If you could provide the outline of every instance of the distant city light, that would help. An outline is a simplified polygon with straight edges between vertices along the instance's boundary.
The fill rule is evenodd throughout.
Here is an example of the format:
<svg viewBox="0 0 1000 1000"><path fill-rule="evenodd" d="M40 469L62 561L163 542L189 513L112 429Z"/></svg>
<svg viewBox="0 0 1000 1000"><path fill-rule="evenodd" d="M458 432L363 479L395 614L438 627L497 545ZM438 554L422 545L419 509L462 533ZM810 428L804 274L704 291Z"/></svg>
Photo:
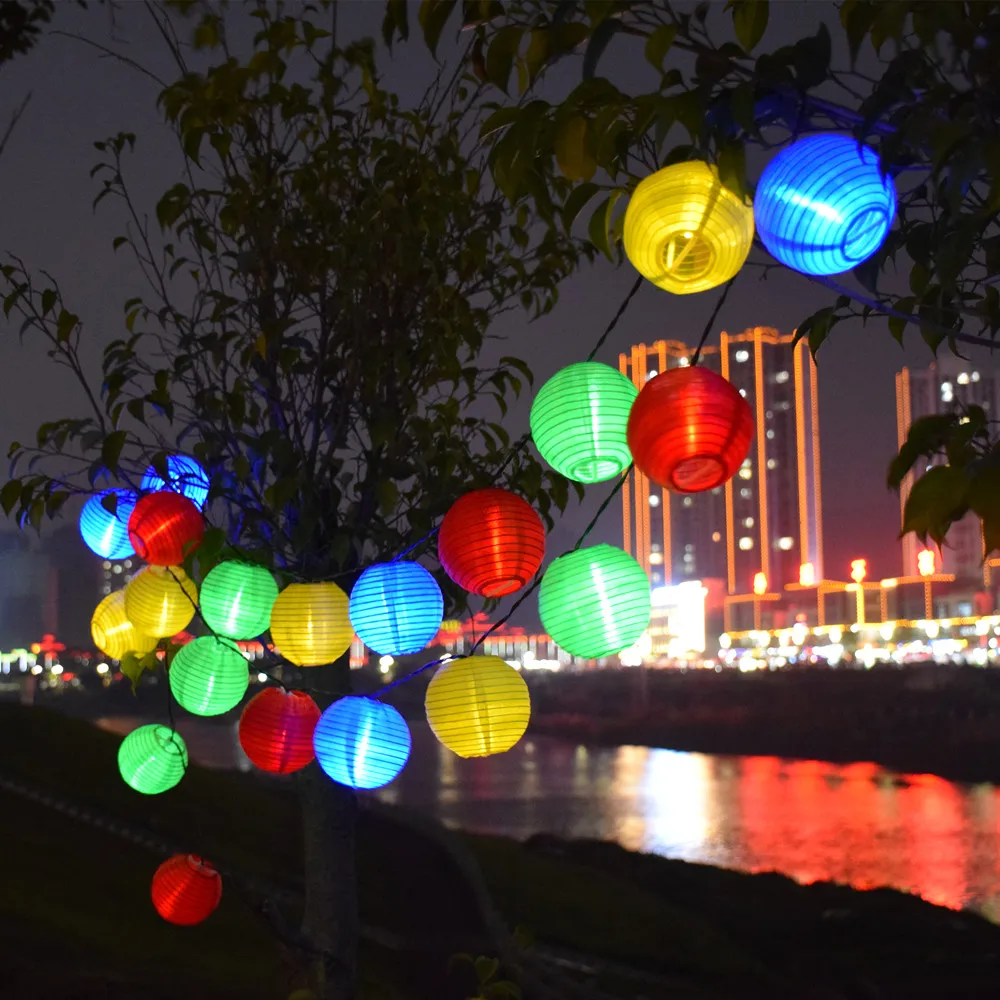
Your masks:
<svg viewBox="0 0 1000 1000"><path fill-rule="evenodd" d="M744 536L739 539L739 548L744 551L748 551L752 549L754 544L752 538Z"/></svg>
<svg viewBox="0 0 1000 1000"><path fill-rule="evenodd" d="M62 674L64 669L62 665L57 663L53 665L50 669L52 674L58 676Z"/></svg>
<svg viewBox="0 0 1000 1000"><path fill-rule="evenodd" d="M95 669L98 674L103 675L108 673L110 668L108 664L104 662L98 663Z"/></svg>
<svg viewBox="0 0 1000 1000"><path fill-rule="evenodd" d="M851 561L851 578L859 585L866 577L867 573L867 564L865 559L856 559Z"/></svg>
<svg viewBox="0 0 1000 1000"><path fill-rule="evenodd" d="M936 558L933 550L925 549L917 553L917 561L919 576L926 577L934 575Z"/></svg>
<svg viewBox="0 0 1000 1000"><path fill-rule="evenodd" d="M394 663L394 658L390 655L382 655L379 660L379 669L381 674L387 674Z"/></svg>
<svg viewBox="0 0 1000 1000"><path fill-rule="evenodd" d="M790 551L794 545L794 539L789 536L784 536L779 538L777 544L779 549L783 551Z"/></svg>

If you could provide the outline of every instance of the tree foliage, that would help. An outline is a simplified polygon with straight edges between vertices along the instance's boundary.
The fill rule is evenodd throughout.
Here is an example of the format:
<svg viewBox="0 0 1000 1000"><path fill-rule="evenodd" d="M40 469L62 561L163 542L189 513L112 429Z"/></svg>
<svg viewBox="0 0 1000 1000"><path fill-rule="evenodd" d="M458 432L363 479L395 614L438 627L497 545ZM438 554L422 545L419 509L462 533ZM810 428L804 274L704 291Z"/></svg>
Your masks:
<svg viewBox="0 0 1000 1000"><path fill-rule="evenodd" d="M813 35L768 50L769 0L731 0L726 4L681 5L665 0L619 0L612 2L517 0L500 6L488 0L423 0L421 24L439 23L452 14L472 34L472 71L493 87L496 109L481 133L492 142L490 163L496 183L512 201L533 197L556 227L569 234L583 212L589 215L588 237L597 250L619 262L626 196L643 177L667 164L699 157L717 164L724 183L738 193L754 194L754 172L772 154L802 134L830 130L851 134L877 149L882 166L895 180L899 197L898 221L880 251L849 275L813 279L821 306L797 325L814 354L836 326L848 320L881 321L899 342L908 330L917 331L932 350L962 351L968 343L992 346L1000 329L1000 130L1000 4L983 0L844 1L836 8L833 30L821 23ZM978 497L996 467L995 430L987 424L976 431L982 454L961 473ZM924 488L909 498L922 519L906 523L945 526L961 506L945 507L941 491ZM576 63L578 82L562 100L546 100L545 77L554 64ZM616 68L641 60L648 65L653 86L637 93L615 83ZM972 508L986 521L987 552L1000 534L1000 493ZM955 418L944 431L944 450L964 455L970 429ZM537 188L537 174L550 166L570 184L564 197ZM408 31L399 5L386 6L386 37ZM759 246L747 264L765 274L776 265ZM835 65L834 52L846 53L846 65Z"/></svg>

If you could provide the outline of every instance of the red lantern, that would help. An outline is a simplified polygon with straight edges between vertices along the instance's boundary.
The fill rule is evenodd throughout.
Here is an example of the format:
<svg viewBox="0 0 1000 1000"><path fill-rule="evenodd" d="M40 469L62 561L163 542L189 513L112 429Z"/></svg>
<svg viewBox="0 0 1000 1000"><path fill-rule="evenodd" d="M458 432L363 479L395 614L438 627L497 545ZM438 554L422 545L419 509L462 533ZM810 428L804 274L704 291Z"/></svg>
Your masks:
<svg viewBox="0 0 1000 1000"><path fill-rule="evenodd" d="M181 564L187 554L201 542L204 531L204 519L198 508L190 499L178 493L164 491L147 494L138 501L129 519L129 538L138 556L153 565L172 566Z"/></svg>
<svg viewBox="0 0 1000 1000"><path fill-rule="evenodd" d="M182 926L190 926L200 923L213 913L219 904L222 892L222 876L208 863L196 855L179 854L171 857L157 868L152 881L152 902L159 915L166 921Z"/></svg>
<svg viewBox="0 0 1000 1000"><path fill-rule="evenodd" d="M734 386L720 375L700 366L673 368L653 378L643 386L631 409L627 430L627 440L636 467L655 483L674 492L693 493L716 488L730 479L740 467L748 452L754 434L754 423L750 407Z"/></svg>
<svg viewBox="0 0 1000 1000"><path fill-rule="evenodd" d="M545 549L545 531L539 516L524 499L506 490L490 488L467 493L453 504L441 523L438 539L438 553L441 564L448 576L462 588L477 595L494 598L509 594L521 588L534 576L541 564Z"/></svg>
<svg viewBox="0 0 1000 1000"><path fill-rule="evenodd" d="M307 693L299 691L285 692L278 688L268 687L258 694L244 707L237 732L241 746L256 767L267 772L285 774L300 770L314 759L313 733L321 714L318 706Z"/></svg>

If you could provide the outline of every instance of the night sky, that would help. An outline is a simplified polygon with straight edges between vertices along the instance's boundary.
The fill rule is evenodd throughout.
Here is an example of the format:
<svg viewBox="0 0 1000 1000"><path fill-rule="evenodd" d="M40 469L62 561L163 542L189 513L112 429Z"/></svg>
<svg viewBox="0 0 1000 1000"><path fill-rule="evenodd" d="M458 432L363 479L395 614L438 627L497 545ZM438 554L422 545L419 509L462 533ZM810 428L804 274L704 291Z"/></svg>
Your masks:
<svg viewBox="0 0 1000 1000"><path fill-rule="evenodd" d="M31 268L46 268L60 280L68 306L83 317L95 372L104 345L122 332L122 303L142 288L126 252L114 255L110 241L124 229L118 207L106 200L94 215L90 204L99 187L87 176L98 155L91 144L120 130L135 131L140 138L131 165L133 188L152 214L157 196L175 181L179 157L155 106L156 84L75 40L51 36L36 51L4 68L0 113L2 124L28 91L34 95L0 162L4 203L0 249L17 252ZM911 327L905 351L892 340L883 323L838 327L819 355L826 559L827 576L846 578L850 558L867 556L872 577L899 573L898 499L884 487L884 470L896 447L893 373L904 364L925 366L932 357ZM632 268L601 261L563 286L561 302L553 314L536 323L507 321L505 351L525 357L541 381L565 364L585 358L634 279ZM0 411L3 442L30 437L40 422L79 411L79 396L68 376L48 361L38 343L19 346L15 325L0 340ZM736 283L709 342L718 342L718 330L737 332L751 325L770 325L789 333L799 320L830 301L827 293L788 271L761 284L751 270ZM618 353L635 342L669 338L696 340L714 305L714 294L676 297L646 285L598 358L616 366ZM761 50L814 32L820 19L834 23L834 7L824 3L772 3L772 23ZM170 77L169 62L140 4L121 6L116 30L134 57ZM429 57L421 42L401 47L385 68L386 84L404 91L427 76ZM552 555L570 546L608 490L606 484L588 488L586 504L571 509L550 538ZM59 8L54 26L108 42L107 13L97 8L85 14L68 5ZM608 49L600 70L623 88L645 84L627 42ZM383 3L343 3L342 27L350 33L377 34ZM591 538L621 544L619 503L613 504ZM527 400L510 417L512 438L527 426ZM992 367L988 353L979 349L970 356L980 368Z"/></svg>

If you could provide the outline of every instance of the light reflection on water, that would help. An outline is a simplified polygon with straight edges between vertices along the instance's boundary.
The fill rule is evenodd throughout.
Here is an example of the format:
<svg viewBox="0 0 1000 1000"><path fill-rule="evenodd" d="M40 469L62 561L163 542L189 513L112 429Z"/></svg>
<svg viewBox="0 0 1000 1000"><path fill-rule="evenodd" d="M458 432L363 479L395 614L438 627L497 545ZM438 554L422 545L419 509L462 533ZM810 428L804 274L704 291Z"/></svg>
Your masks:
<svg viewBox="0 0 1000 1000"><path fill-rule="evenodd" d="M748 871L780 871L802 882L831 880L865 888L887 885L914 892L937 904L972 907L1000 922L1000 790L991 785L962 786L925 774L901 780L873 764L841 765L760 757L727 757L638 747L588 748L554 738L530 737L505 756L462 761L437 743L425 726L413 726L414 753L400 778L376 794L383 801L431 812L449 825L474 831L524 838L543 831L565 837L616 840L626 848ZM194 760L215 767L247 766L232 729L185 718L179 726ZM116 719L98 723L124 734L139 721Z"/></svg>

